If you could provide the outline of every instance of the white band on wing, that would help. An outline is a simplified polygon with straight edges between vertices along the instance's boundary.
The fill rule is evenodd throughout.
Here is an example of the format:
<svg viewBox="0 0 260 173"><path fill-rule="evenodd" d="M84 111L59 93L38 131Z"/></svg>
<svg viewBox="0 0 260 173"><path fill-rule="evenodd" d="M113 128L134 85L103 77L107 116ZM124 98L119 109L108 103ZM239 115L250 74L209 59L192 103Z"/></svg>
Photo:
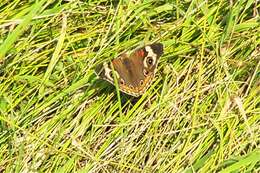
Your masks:
<svg viewBox="0 0 260 173"><path fill-rule="evenodd" d="M152 57L153 61L153 65L152 63L153 66L156 62L157 55L155 54L150 46L146 46L145 49L148 53L149 54L145 57L144 62L145 69L146 68L148 68L147 61L146 63L147 57Z"/></svg>
<svg viewBox="0 0 260 173"><path fill-rule="evenodd" d="M112 70L108 67L108 64L107 63L103 63L103 66L105 71L105 75L112 83L114 80L113 76L111 76L112 72L111 74ZM114 70L114 73L118 79L120 78L119 73L118 75L117 71Z"/></svg>
<svg viewBox="0 0 260 173"><path fill-rule="evenodd" d="M111 75L110 77L110 72L113 71L109 68L107 63L103 63L103 65L105 72L105 76L111 81L113 81L113 77Z"/></svg>

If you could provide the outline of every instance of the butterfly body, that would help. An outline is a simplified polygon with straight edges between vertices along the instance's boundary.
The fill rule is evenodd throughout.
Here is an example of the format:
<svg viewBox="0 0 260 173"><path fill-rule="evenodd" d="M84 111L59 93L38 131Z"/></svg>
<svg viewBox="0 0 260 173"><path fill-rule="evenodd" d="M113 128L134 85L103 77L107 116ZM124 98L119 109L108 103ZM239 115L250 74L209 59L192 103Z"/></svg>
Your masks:
<svg viewBox="0 0 260 173"><path fill-rule="evenodd" d="M153 43L155 44L148 45L142 48L140 48L132 52L129 56L125 53L114 59L110 63L106 63L100 64L96 67L95 71L98 76L114 85L114 77L116 77L118 82L119 88L121 91L130 95L137 97L143 94L147 89L150 85L154 77L156 68L160 57L163 53L163 45L160 43ZM114 68L114 76L113 74L113 70Z"/></svg>

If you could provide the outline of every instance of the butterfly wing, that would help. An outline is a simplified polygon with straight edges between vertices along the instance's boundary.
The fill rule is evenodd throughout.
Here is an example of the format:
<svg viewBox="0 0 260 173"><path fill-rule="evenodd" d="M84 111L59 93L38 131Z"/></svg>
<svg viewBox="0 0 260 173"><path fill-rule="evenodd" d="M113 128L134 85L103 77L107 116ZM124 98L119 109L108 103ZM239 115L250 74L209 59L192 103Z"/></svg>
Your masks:
<svg viewBox="0 0 260 173"><path fill-rule="evenodd" d="M160 43L155 43L136 50L132 53L129 57L125 54L120 55L119 57L113 60L111 64L107 64L105 63L101 66L97 67L96 71L99 76L113 84L114 84L112 69L111 65L113 65L117 79L118 79L119 87L120 90L126 93L137 97L143 94L150 85L154 76L155 70L158 63L159 58L163 52L163 45Z"/></svg>
<svg viewBox="0 0 260 173"><path fill-rule="evenodd" d="M114 68L118 73L120 77L119 80L119 88L124 92L134 96L138 96L143 94L150 85L154 76L155 72L159 59L163 52L163 45L159 43L155 43L157 44L152 44L136 50L128 57L125 55L121 56L118 58L113 60L112 63L114 67Z"/></svg>

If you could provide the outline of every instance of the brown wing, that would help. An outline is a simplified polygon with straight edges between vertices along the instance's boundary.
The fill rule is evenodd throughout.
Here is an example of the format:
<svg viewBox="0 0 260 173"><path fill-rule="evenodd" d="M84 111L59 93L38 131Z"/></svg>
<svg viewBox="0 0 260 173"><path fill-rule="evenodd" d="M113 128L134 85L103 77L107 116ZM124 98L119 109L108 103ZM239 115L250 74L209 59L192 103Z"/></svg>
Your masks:
<svg viewBox="0 0 260 173"><path fill-rule="evenodd" d="M152 44L136 50L132 53L129 57L125 54L120 55L117 59L112 60L112 64L119 82L119 86L120 90L128 94L135 96L139 96L143 94L150 85L152 80L154 76L155 70L158 63L159 58L163 52L163 46L160 42L155 44ZM97 66L95 72L102 78L108 81L114 85L114 79L112 71L111 63L104 63Z"/></svg>
<svg viewBox="0 0 260 173"><path fill-rule="evenodd" d="M149 87L154 76L155 70L158 63L159 57L162 53L163 49L162 44L158 43L159 44L154 44L146 46L142 48L135 50L129 57L125 54L121 55L120 57L113 60L112 63L114 68L118 73L120 77L119 80L119 84L120 88L122 91L135 96L138 96L144 93L147 88ZM154 61L150 64L149 65L149 60L153 60Z"/></svg>

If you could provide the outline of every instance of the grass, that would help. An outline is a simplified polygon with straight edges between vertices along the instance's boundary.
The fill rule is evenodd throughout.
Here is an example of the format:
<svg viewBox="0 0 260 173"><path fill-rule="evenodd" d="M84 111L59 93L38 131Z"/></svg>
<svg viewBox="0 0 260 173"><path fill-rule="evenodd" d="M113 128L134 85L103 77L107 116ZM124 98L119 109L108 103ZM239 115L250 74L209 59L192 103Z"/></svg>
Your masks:
<svg viewBox="0 0 260 173"><path fill-rule="evenodd" d="M131 0L111 1L100 0L86 1L25 1L19 0L9 1L5 0L0 3L0 165L0 172L186 172L259 172L260 162L260 79L260 34L259 2L253 0L227 1L219 0L205 1L199 0L175 1ZM95 66L101 62L109 61L124 51L145 45L153 42L160 42L164 44L164 54L161 58L153 84L141 98L135 98L118 92L115 87L97 78L94 73Z"/></svg>

